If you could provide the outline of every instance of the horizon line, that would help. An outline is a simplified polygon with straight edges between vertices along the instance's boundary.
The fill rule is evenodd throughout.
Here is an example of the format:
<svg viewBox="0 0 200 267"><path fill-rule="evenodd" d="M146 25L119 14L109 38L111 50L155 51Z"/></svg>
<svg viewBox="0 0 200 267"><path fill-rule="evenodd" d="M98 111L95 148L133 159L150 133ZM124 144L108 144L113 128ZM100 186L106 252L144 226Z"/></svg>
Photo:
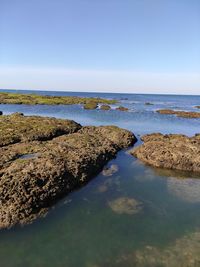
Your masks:
<svg viewBox="0 0 200 267"><path fill-rule="evenodd" d="M200 96L200 94L187 94L167 93L140 93L120 92L116 92L94 91L78 91L74 90L74 91L69 90L65 90L43 89L20 89L16 88L14 89L8 88L10 89L0 88L0 90L9 91L34 91L43 92L41 91L48 92L57 92L61 93L63 92L68 93L66 92L73 93L85 93L108 94L121 94L138 95L160 95L183 96Z"/></svg>

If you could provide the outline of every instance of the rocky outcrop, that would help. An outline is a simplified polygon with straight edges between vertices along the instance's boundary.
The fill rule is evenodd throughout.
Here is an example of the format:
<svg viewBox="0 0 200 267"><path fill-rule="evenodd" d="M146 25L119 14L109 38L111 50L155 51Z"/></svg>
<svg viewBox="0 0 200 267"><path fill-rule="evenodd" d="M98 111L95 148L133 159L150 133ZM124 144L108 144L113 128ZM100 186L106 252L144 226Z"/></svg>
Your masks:
<svg viewBox="0 0 200 267"><path fill-rule="evenodd" d="M133 149L130 153L140 159L144 162L148 164L156 167L194 172L200 173L200 134L192 137L188 137L184 135L175 134L165 135L158 133L154 134L146 135L141 138L144 143L140 146Z"/></svg>
<svg viewBox="0 0 200 267"><path fill-rule="evenodd" d="M81 128L81 125L73 121L69 120L64 120L52 118L33 116L28 116L30 117L23 116L23 113L15 113L9 116L0 116L0 147L11 144L20 142L33 141L35 140L40 141L49 140L55 137L63 134L67 134L75 132Z"/></svg>
<svg viewBox="0 0 200 267"><path fill-rule="evenodd" d="M84 104L84 107L83 105L84 109L90 109L88 110L96 109L98 106L98 104L94 102L91 102Z"/></svg>
<svg viewBox="0 0 200 267"><path fill-rule="evenodd" d="M118 151L131 145L137 140L132 133L128 131L114 126L84 127L73 121L36 117L26 117L18 114L10 116L2 116L1 121L4 128L5 137L1 140L0 155L0 228L5 228L10 227L16 224L25 224L30 222L47 211L50 206L60 198L77 188L82 186L98 173L108 161L114 157ZM15 140L11 139L12 135L16 136Z"/></svg>
<svg viewBox="0 0 200 267"><path fill-rule="evenodd" d="M155 105L153 103L149 102L145 102L145 105Z"/></svg>
<svg viewBox="0 0 200 267"><path fill-rule="evenodd" d="M88 97L68 96L53 96L49 95L31 94L24 94L8 92L0 92L0 104L15 104L36 105L60 105L58 104L64 105L85 104L89 103L93 103L100 104L98 103L107 104L114 104L118 102L115 100L96 97Z"/></svg>
<svg viewBox="0 0 200 267"><path fill-rule="evenodd" d="M167 109L163 109L155 111L160 114L175 115L178 117L189 118L200 118L200 113L198 112L190 112L182 111L178 111Z"/></svg>
<svg viewBox="0 0 200 267"><path fill-rule="evenodd" d="M108 105L101 105L100 109L103 110L110 110L112 108Z"/></svg>
<svg viewBox="0 0 200 267"><path fill-rule="evenodd" d="M120 106L116 108L116 110L123 111L128 111L128 108L121 106Z"/></svg>

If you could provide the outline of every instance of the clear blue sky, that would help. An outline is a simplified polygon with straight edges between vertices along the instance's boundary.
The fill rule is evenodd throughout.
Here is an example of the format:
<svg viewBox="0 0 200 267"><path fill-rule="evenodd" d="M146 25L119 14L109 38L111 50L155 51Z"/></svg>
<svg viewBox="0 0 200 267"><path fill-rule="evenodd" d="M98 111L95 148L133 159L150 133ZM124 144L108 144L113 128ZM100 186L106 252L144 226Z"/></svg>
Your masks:
<svg viewBox="0 0 200 267"><path fill-rule="evenodd" d="M9 88L90 91L166 93L189 93L200 94L200 0L195 0L0 0L0 88Z"/></svg>

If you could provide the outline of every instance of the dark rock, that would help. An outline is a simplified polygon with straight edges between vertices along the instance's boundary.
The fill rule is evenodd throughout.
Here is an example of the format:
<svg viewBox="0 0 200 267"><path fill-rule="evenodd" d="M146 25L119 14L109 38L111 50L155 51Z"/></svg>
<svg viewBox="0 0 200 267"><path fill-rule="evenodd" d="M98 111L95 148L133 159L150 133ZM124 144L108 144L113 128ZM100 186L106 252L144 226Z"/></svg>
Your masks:
<svg viewBox="0 0 200 267"><path fill-rule="evenodd" d="M145 105L155 105L153 103L147 102L146 101Z"/></svg>
<svg viewBox="0 0 200 267"><path fill-rule="evenodd" d="M4 112L0 111L0 115L3 115L3 113Z"/></svg>
<svg viewBox="0 0 200 267"><path fill-rule="evenodd" d="M137 147L130 151L130 153L140 159L144 162L150 165L161 168L180 170L200 173L200 134L193 137L188 137L184 135L176 134L165 135L158 133L154 134L146 135L141 138L144 142L141 146Z"/></svg>

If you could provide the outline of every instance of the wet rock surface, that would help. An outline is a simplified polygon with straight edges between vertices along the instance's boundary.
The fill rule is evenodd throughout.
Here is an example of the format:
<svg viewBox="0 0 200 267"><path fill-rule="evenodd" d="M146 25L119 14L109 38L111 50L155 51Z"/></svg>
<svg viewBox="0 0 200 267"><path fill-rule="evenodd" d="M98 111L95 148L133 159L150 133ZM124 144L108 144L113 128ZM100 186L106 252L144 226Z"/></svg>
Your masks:
<svg viewBox="0 0 200 267"><path fill-rule="evenodd" d="M115 173L118 172L118 166L115 164L113 164L109 167L107 167L103 169L102 174L104 176L111 176Z"/></svg>
<svg viewBox="0 0 200 267"><path fill-rule="evenodd" d="M46 212L58 199L77 188L82 186L98 173L108 161L114 157L118 151L131 145L137 140L132 133L128 131L114 126L82 127L74 121L62 120L38 117L27 117L17 114L9 116L2 116L0 122L0 128L2 132L0 140L0 211L0 228L7 228L17 224L25 224L30 222Z"/></svg>
<svg viewBox="0 0 200 267"><path fill-rule="evenodd" d="M200 118L200 113L198 112L181 111L177 111L169 109L163 109L155 111L160 114L175 115L178 117L189 118Z"/></svg>
<svg viewBox="0 0 200 267"><path fill-rule="evenodd" d="M165 135L158 133L146 135L141 138L144 142L142 145L131 150L130 153L138 158L144 162L148 164L156 167L170 169L186 171L195 172L199 174L200 172L200 135L198 134L192 137L188 137L184 135L176 134Z"/></svg>

